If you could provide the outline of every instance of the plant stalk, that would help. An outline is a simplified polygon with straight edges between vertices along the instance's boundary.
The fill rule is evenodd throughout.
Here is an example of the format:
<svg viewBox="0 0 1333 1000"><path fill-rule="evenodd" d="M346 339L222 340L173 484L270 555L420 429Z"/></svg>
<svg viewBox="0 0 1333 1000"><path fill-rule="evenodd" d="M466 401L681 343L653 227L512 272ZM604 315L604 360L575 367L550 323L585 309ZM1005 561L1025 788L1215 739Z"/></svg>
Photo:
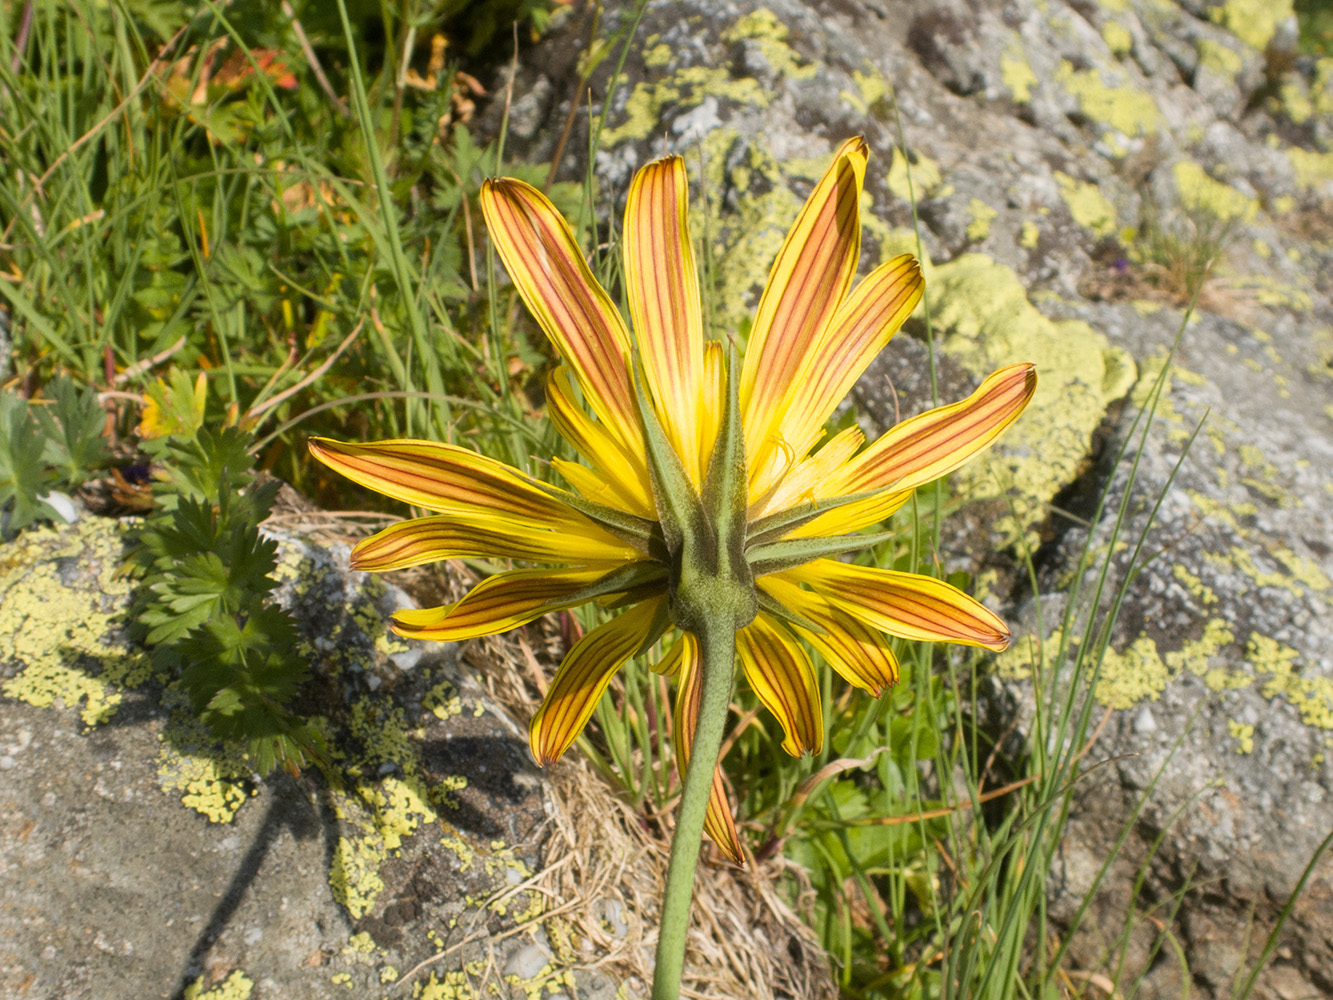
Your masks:
<svg viewBox="0 0 1333 1000"><path fill-rule="evenodd" d="M709 621L697 636L700 646L702 676L699 714L672 842L663 901L652 1000L678 1000L689 928L693 885L713 778L722 742L731 695L735 653L735 631L730 622Z"/></svg>

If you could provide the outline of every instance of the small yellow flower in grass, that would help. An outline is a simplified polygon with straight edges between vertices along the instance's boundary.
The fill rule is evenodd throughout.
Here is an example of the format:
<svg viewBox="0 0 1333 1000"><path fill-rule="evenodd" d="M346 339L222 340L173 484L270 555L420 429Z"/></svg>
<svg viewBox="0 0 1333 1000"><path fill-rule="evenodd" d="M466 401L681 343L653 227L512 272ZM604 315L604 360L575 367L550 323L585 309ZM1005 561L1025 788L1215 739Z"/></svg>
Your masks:
<svg viewBox="0 0 1333 1000"><path fill-rule="evenodd" d="M721 618L735 631L736 655L753 692L785 729L784 750L798 755L822 746L820 691L807 646L853 685L877 694L899 677L889 637L1004 649L1010 634L1001 620L965 593L930 577L842 563L837 557L883 537L859 533L891 516L918 487L950 472L986 448L1021 412L1036 389L1034 366L1016 363L991 374L969 398L901 422L868 446L855 426L824 440L825 424L847 391L913 310L923 293L919 266L908 254L893 258L851 288L860 248L859 205L868 148L859 137L842 145L786 238L763 292L742 364L720 341L707 340L687 222L687 181L679 156L652 162L634 177L624 220L624 276L634 335L591 273L566 224L541 192L515 179L489 180L480 194L487 225L509 275L564 362L548 382L548 415L585 464L554 459L568 490L536 481L501 463L453 445L409 439L356 445L317 438L310 447L319 460L364 486L437 513L395 525L358 544L352 556L356 569L390 570L447 558L511 559L544 567L498 572L449 607L398 612L392 626L403 636L447 642L503 632L553 611L595 601L622 613L586 634L568 652L529 728L532 751L541 765L558 759L576 738L619 666L664 639L666 651L655 669L676 677L675 741L683 774L698 720L704 620ZM721 778L715 774L706 825L711 838L736 862L743 859Z"/></svg>

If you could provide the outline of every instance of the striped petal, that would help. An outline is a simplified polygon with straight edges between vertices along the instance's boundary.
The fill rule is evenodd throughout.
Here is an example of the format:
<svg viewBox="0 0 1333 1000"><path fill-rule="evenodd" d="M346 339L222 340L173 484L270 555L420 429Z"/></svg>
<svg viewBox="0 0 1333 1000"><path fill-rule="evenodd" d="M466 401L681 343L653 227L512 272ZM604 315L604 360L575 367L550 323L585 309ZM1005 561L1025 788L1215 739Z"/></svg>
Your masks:
<svg viewBox="0 0 1333 1000"><path fill-rule="evenodd" d="M324 464L361 485L402 502L443 513L491 513L524 520L552 529L581 530L593 524L529 482L518 472L503 463L453 445L409 439L389 440L365 444L339 442L324 438L312 438L309 443L310 452Z"/></svg>
<svg viewBox="0 0 1333 1000"><path fill-rule="evenodd" d="M572 369L597 415L628 445L637 445L639 434L625 359L631 347L627 330L611 299L594 278L566 222L541 192L520 180L507 178L486 180L479 195L489 232L512 281L540 326Z"/></svg>
<svg viewBox="0 0 1333 1000"><path fill-rule="evenodd" d="M600 473L608 488L606 498L588 497L605 504L651 519L657 518L647 470L642 453L635 453L627 449L604 425L593 420L575 400L568 369L562 365L552 374L547 387L547 413L556 429L573 448ZM577 473L566 477L582 492L582 488L575 480Z"/></svg>
<svg viewBox="0 0 1333 1000"><path fill-rule="evenodd" d="M916 259L905 253L880 266L860 283L813 346L798 377L789 385L782 405L779 432L798 455L805 455L818 438L823 426L869 364L888 343L922 298L924 283Z"/></svg>
<svg viewBox="0 0 1333 1000"><path fill-rule="evenodd" d="M865 141L858 137L843 144L833 162L808 199L778 254L760 301L747 349L740 387L747 455L760 455L781 414L781 404L788 387L798 377L820 335L841 306L857 265L860 243L859 201L867 156Z"/></svg>
<svg viewBox="0 0 1333 1000"><path fill-rule="evenodd" d="M704 335L698 279L688 228L688 187L683 160L677 155L645 165L635 176L628 195L623 231L626 295L647 382L668 440L697 487L702 481L704 466L698 450L698 414L701 404Z"/></svg>
<svg viewBox="0 0 1333 1000"><path fill-rule="evenodd" d="M640 555L637 550L596 529L589 535L542 530L525 523L516 524L493 515L449 514L410 519L393 525L358 543L351 553L351 567L356 570L381 572L405 568L445 559L470 558L518 559L536 562L567 564L604 563L617 564L633 561Z"/></svg>
<svg viewBox="0 0 1333 1000"><path fill-rule="evenodd" d="M719 341L711 340L706 343L704 352L703 381L704 389L697 428L701 461L705 473L722 425L723 405L727 395L727 379L723 344Z"/></svg>
<svg viewBox="0 0 1333 1000"><path fill-rule="evenodd" d="M878 697L886 687L896 684L899 676L899 664L884 633L867 626L846 612L838 602L804 590L786 574L771 574L758 581L759 586L782 605L821 626L825 631L821 634L796 626L795 630L848 682Z"/></svg>
<svg viewBox="0 0 1333 1000"><path fill-rule="evenodd" d="M799 756L808 751L817 753L822 749L823 723L819 691L811 663L800 644L781 623L761 612L752 623L736 633L737 652L751 687L757 697L782 725L785 736L782 747L790 755Z"/></svg>
<svg viewBox="0 0 1333 1000"><path fill-rule="evenodd" d="M1035 366L1021 362L1001 369L989 376L973 394L963 401L935 409L897 424L826 482L824 495L830 496L891 487L895 492L909 490L953 471L989 446L1021 413L1035 392L1037 381Z"/></svg>
<svg viewBox="0 0 1333 1000"><path fill-rule="evenodd" d="M529 727L530 747L539 767L555 761L567 750L589 719L610 680L623 663L638 652L652 632L663 597L642 602L610 621L590 631L571 648L560 665L544 698Z"/></svg>
<svg viewBox="0 0 1333 1000"><path fill-rule="evenodd" d="M535 569L511 571L490 576L478 584L458 602L441 607L426 609L405 609L395 612L391 622L393 630L404 637L441 642L452 642L505 632L534 620L547 613L571 606L565 599L585 589L605 575L605 568L563 570Z"/></svg>
<svg viewBox="0 0 1333 1000"><path fill-rule="evenodd" d="M685 633L667 656L674 664L679 676L673 711L677 771L683 776L687 772L697 725L702 693L699 646L693 634ZM743 867L744 859L719 763L715 768L705 819L705 832L733 863Z"/></svg>
<svg viewBox="0 0 1333 1000"><path fill-rule="evenodd" d="M820 559L786 572L787 578L807 585L818 594L839 602L842 609L864 623L892 635L916 641L955 643L1001 651L1008 646L1010 633L1003 621L973 598L947 583L925 576L876 568L851 565L827 559Z"/></svg>

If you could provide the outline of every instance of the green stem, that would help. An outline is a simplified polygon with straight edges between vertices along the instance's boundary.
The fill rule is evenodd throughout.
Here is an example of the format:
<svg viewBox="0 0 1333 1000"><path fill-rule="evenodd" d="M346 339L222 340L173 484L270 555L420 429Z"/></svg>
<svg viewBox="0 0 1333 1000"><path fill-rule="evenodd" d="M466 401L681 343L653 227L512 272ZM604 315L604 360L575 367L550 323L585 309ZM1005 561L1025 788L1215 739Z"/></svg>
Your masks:
<svg viewBox="0 0 1333 1000"><path fill-rule="evenodd" d="M735 631L731 623L707 623L697 636L701 649L702 689L698 720L673 837L662 908L652 1000L678 1000L688 933L693 885L714 771L717 763L730 702L734 665Z"/></svg>

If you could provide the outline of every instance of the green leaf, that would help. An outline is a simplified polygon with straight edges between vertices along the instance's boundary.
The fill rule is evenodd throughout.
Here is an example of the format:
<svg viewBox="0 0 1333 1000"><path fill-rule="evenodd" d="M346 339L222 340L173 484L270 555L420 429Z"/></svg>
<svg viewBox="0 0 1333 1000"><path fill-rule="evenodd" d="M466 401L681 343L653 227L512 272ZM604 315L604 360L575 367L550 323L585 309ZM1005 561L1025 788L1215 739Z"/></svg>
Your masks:
<svg viewBox="0 0 1333 1000"><path fill-rule="evenodd" d="M38 498L50 489L53 479L44 462L45 442L41 427L29 410L27 403L15 394L3 391L0 395L0 511L9 508L8 530L12 531L25 526L38 518L54 517L56 513Z"/></svg>
<svg viewBox="0 0 1333 1000"><path fill-rule="evenodd" d="M92 472L106 463L110 456L103 435L106 416L93 391L76 386L70 379L60 377L47 386L53 400L52 405L36 409L37 418L46 436L43 459L54 468L61 481L71 487L77 487L89 478Z"/></svg>

